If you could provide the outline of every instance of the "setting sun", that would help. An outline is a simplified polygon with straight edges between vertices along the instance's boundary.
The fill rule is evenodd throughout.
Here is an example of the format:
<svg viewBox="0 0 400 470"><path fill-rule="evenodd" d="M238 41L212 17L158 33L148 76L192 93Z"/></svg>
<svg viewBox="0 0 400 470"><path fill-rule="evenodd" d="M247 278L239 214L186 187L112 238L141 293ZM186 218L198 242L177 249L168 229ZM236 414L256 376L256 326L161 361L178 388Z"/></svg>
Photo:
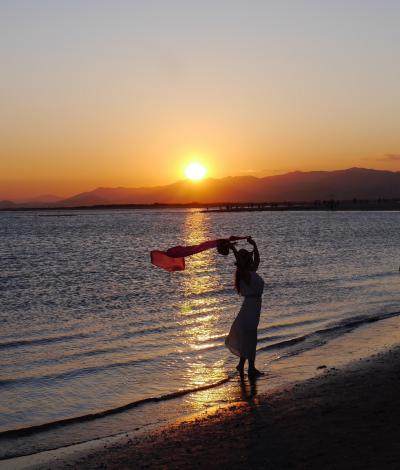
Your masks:
<svg viewBox="0 0 400 470"><path fill-rule="evenodd" d="M187 166L185 170L185 174L187 178L193 181L198 181L204 178L204 177L206 173L206 169L202 164L198 163L192 163Z"/></svg>

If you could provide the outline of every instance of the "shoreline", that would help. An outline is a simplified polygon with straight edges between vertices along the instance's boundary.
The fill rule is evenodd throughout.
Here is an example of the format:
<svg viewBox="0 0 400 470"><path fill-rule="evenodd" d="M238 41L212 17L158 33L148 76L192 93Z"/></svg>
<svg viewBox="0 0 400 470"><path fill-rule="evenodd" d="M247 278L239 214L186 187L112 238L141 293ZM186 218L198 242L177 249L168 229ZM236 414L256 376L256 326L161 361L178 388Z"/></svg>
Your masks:
<svg viewBox="0 0 400 470"><path fill-rule="evenodd" d="M384 357L388 350L398 351L395 362L400 363L400 344L399 339L400 317L396 315L378 322L370 322L325 341L320 337L316 345L313 340L310 345L300 343L289 353L278 354L273 358L260 354L257 361L260 369L267 373L254 383L241 382L237 374L227 383L218 387L179 397L171 401L145 405L151 407L138 412L126 411L111 418L101 418L90 424L78 424L62 428L54 434L51 430L33 436L33 440L21 438L4 442L3 451L15 449L20 455L0 460L0 469L12 470L54 468L131 468L123 459L134 460L138 458L129 454L144 446L145 439L150 439L158 456L150 468L158 467L157 462L162 460L162 447L157 447L171 431L182 425L185 429L178 440L186 441L185 432L196 436L198 426L205 429L202 439L203 453L212 453L215 440L229 440L231 421L237 416L233 431L242 431L241 423L245 421L249 407L261 411L279 396L293 402L299 401L293 395L293 390L306 389L313 381L339 374L345 376L351 372L353 366L367 369L376 362L375 357ZM318 393L329 402L330 398L342 393L341 388L329 388ZM252 428L246 425L243 438L234 437L225 448L230 455L229 445L236 446L236 440L243 441ZM187 468L190 463L166 464L170 468ZM182 450L180 443L170 443L173 452ZM218 429L225 421L227 434ZM285 416L286 410L276 412L278 416ZM141 468L140 457L135 464L135 468ZM42 446L49 438L54 444ZM157 419L147 424L150 415ZM22 448L32 451L21 455ZM151 451L145 459L152 461ZM107 467L101 467L103 460L107 462ZM213 461L203 463L208 468ZM264 438L269 442L272 436L268 435ZM265 426L269 429L272 425L268 422ZM394 363L390 358L385 363ZM191 429L189 423L196 423ZM98 436L98 429L103 429ZM225 464L232 466L235 462ZM363 383L368 383L364 377Z"/></svg>
<svg viewBox="0 0 400 470"><path fill-rule="evenodd" d="M359 199L355 198L341 200L329 199L325 200L301 201L292 200L261 202L263 201L231 202L233 201L203 203L199 202L177 203L121 203L99 204L66 205L48 204L37 205L25 204L17 204L14 206L0 206L0 213L48 211L54 212L61 211L88 211L92 210L96 211L111 210L148 210L197 209L204 213L249 212L297 212L301 211L312 212L320 212L343 211L348 212L355 211L376 212L385 211L396 212L400 211L400 198L395 198Z"/></svg>
<svg viewBox="0 0 400 470"><path fill-rule="evenodd" d="M359 359L341 369L320 365L321 375L268 393L252 394L252 387L246 378L243 386L248 390L247 399L177 420L173 423L138 436L127 435L101 440L95 445L87 443L81 447L59 449L57 453L48 452L41 456L35 455L24 465L18 465L19 459L0 462L0 468L60 469L73 467L86 469L103 468L228 468L269 468L274 469L385 468L398 468L400 453L398 442L400 435L400 346L364 359Z"/></svg>

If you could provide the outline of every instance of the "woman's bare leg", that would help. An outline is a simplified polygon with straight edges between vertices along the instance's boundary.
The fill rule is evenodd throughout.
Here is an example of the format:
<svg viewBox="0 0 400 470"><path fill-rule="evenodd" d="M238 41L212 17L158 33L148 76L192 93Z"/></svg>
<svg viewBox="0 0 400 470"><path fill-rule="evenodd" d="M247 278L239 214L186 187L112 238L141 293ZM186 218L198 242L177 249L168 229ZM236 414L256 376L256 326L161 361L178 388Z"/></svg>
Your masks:
<svg viewBox="0 0 400 470"><path fill-rule="evenodd" d="M244 372L244 367L246 359L242 357L240 357L240 360L236 368L239 372L241 374L245 373Z"/></svg>
<svg viewBox="0 0 400 470"><path fill-rule="evenodd" d="M249 375L257 376L259 375L263 375L263 373L257 369L256 370L255 363L255 359L249 359L248 361L249 365L248 370Z"/></svg>

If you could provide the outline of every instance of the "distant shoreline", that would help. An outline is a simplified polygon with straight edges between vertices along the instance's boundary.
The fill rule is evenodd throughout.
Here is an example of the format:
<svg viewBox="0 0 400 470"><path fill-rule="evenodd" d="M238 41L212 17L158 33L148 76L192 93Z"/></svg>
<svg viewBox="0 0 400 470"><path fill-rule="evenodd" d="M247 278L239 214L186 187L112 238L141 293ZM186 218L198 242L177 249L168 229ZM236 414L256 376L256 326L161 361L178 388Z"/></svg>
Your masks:
<svg viewBox="0 0 400 470"><path fill-rule="evenodd" d="M124 210L133 209L202 209L202 212L241 212L280 211L400 211L400 199L379 199L369 200L353 199L351 200L327 200L308 202L285 201L277 202L239 202L235 203L231 202L204 204L206 203L168 204L157 203L149 204L112 204L69 206L64 207L60 206L13 207L0 208L0 212L46 211L97 210L101 210L120 209Z"/></svg>

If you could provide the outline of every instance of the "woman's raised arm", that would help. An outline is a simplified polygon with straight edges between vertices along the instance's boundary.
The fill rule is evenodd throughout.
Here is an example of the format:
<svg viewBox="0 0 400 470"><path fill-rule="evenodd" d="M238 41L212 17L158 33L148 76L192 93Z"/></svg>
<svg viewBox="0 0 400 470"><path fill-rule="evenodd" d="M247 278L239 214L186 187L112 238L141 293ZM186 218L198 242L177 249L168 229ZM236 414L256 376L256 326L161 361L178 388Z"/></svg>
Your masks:
<svg viewBox="0 0 400 470"><path fill-rule="evenodd" d="M249 237L247 240L254 248L253 255L254 253L254 266L255 270L257 270L259 266L260 262L260 257L258 249L256 242L251 238L253 237Z"/></svg>

